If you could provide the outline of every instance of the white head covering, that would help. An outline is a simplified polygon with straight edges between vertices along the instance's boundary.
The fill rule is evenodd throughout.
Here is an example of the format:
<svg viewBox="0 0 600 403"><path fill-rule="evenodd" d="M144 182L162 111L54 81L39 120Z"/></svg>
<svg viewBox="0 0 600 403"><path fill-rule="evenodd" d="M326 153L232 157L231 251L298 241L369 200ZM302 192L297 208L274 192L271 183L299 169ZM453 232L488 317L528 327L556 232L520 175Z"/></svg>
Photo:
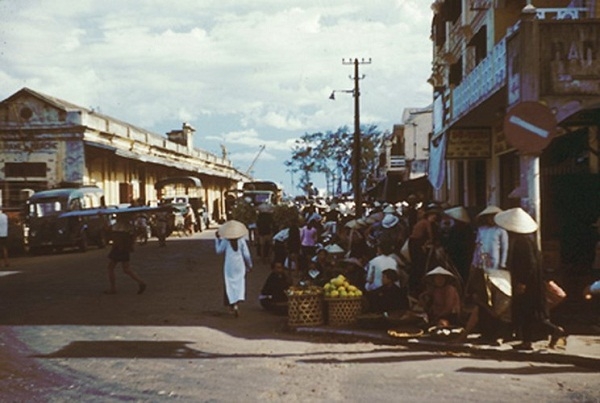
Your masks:
<svg viewBox="0 0 600 403"><path fill-rule="evenodd" d="M344 253L345 251L344 249L337 244L330 244L332 245L327 245L324 249L331 254L335 254Z"/></svg>
<svg viewBox="0 0 600 403"><path fill-rule="evenodd" d="M241 238L248 235L248 230L245 224L241 222L234 220L230 220L221 225L217 231L220 236L226 239L236 239Z"/></svg>
<svg viewBox="0 0 600 403"><path fill-rule="evenodd" d="M466 209L462 206L458 206L458 207L451 208L444 211L445 214L455 219L456 220L466 223L470 223L470 218Z"/></svg>
<svg viewBox="0 0 600 403"><path fill-rule="evenodd" d="M451 272L444 268L440 266L437 266L437 267L433 269L426 273L426 276L440 275L444 275L456 278L456 276Z"/></svg>
<svg viewBox="0 0 600 403"><path fill-rule="evenodd" d="M518 206L517 208L513 208L497 214L494 218L495 223L508 231L521 234L526 234L534 232L538 229L538 225L532 217Z"/></svg>

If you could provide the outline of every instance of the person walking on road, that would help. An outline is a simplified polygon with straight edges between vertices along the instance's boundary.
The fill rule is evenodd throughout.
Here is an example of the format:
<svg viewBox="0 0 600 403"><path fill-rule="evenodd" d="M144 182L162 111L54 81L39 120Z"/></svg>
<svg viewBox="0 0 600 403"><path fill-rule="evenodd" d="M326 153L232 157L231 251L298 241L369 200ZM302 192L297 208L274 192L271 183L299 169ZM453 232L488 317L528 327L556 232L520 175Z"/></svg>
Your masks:
<svg viewBox="0 0 600 403"><path fill-rule="evenodd" d="M8 218L6 214L0 209L0 248L2 252L4 267L9 267L8 254Z"/></svg>
<svg viewBox="0 0 600 403"><path fill-rule="evenodd" d="M512 324L517 336L523 342L513 347L520 350L531 350L534 339L538 339L534 333L535 328L539 329L538 337L542 338L551 335L549 347L553 348L559 339L566 340L566 333L563 328L557 326L551 322L544 290L544 282L541 264L541 254L531 235L537 231L538 225L532 217L520 208L514 208L495 214L494 221L499 226L509 232L509 242L507 267L511 274L512 286Z"/></svg>
<svg viewBox="0 0 600 403"><path fill-rule="evenodd" d="M142 294L146 288L146 283L130 268L130 254L132 251L135 240L134 227L130 222L128 214L118 214L116 223L111 228L110 236L112 240L112 247L108 256L110 260L108 266L108 275L110 288L104 293L109 294L116 294L116 274L115 272L117 264L121 263L124 273L138 283L138 294Z"/></svg>
<svg viewBox="0 0 600 403"><path fill-rule="evenodd" d="M239 315L239 302L245 301L245 275L252 270L252 261L249 248L245 238L248 236L248 228L242 223L235 220L230 220L222 225L216 233L215 245L216 253L225 255L223 268L225 291L224 295L225 303L237 318Z"/></svg>

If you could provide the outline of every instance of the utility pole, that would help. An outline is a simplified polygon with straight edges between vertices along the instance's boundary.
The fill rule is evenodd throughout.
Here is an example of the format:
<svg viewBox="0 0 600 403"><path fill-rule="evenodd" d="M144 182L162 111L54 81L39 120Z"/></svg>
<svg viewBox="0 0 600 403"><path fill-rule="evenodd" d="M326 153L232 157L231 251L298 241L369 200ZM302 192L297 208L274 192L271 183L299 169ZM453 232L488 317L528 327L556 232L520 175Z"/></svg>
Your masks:
<svg viewBox="0 0 600 403"><path fill-rule="evenodd" d="M354 65L354 76L349 77L354 79L354 88L353 92L354 100L354 125L353 148L353 185L354 191L355 213L355 217L361 217L363 212L362 205L361 178L361 146L360 142L361 138L360 125L360 106L359 99L360 95L359 84L359 80L366 76L359 76L359 64L371 64L371 59L369 58L368 60L355 58L356 59L342 59L342 65Z"/></svg>

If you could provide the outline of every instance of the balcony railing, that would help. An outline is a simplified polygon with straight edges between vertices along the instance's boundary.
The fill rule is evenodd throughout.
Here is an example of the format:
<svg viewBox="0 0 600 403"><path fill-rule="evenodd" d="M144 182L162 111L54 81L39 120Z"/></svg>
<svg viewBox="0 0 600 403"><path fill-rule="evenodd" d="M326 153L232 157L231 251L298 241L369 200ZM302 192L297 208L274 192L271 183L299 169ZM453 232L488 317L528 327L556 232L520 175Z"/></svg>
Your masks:
<svg viewBox="0 0 600 403"><path fill-rule="evenodd" d="M536 9L536 15L537 19L541 20L550 19L556 20L575 19L579 19L584 17L588 10L587 8L568 7L566 8L540 8Z"/></svg>
<svg viewBox="0 0 600 403"><path fill-rule="evenodd" d="M462 83L453 90L452 97L452 115L451 120L455 121L488 98L505 85L506 81L506 39L504 38L497 43L485 59L480 62L462 82Z"/></svg>

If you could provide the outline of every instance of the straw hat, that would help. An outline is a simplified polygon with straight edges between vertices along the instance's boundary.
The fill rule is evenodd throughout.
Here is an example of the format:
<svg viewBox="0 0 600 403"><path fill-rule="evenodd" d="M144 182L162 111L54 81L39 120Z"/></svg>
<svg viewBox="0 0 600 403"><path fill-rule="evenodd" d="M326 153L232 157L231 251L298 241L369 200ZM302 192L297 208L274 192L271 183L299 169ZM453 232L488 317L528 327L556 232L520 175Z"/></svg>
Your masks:
<svg viewBox="0 0 600 403"><path fill-rule="evenodd" d="M352 229L357 229L361 227L363 225L356 220L357 219L353 219L346 222L345 227Z"/></svg>
<svg viewBox="0 0 600 403"><path fill-rule="evenodd" d="M388 229L393 227L399 222L399 218L396 216L392 214L386 214L383 219L381 223L382 227Z"/></svg>
<svg viewBox="0 0 600 403"><path fill-rule="evenodd" d="M508 296L512 296L512 292L511 277L510 272L506 270L496 269L492 269L488 270L484 270L486 276L493 285L503 293Z"/></svg>
<svg viewBox="0 0 600 403"><path fill-rule="evenodd" d="M470 218L467 211L464 207L460 206L452 208L451 208L444 211L445 214L451 217L456 220L466 223L470 223Z"/></svg>
<svg viewBox="0 0 600 403"><path fill-rule="evenodd" d="M368 224L364 217L363 219L362 217L357 219L356 220L357 224L362 227L364 227L368 225Z"/></svg>
<svg viewBox="0 0 600 403"><path fill-rule="evenodd" d="M434 203L431 203L425 207L424 212L425 215L432 214L441 214L443 210L441 208L438 204Z"/></svg>
<svg viewBox="0 0 600 403"><path fill-rule="evenodd" d="M476 216L479 217L486 215L494 214L494 215L503 211L503 210L498 207L494 205L489 205L491 206L488 206Z"/></svg>
<svg viewBox="0 0 600 403"><path fill-rule="evenodd" d="M272 239L273 241L284 242L289 238L289 228L286 228L281 230L274 235Z"/></svg>
<svg viewBox="0 0 600 403"><path fill-rule="evenodd" d="M438 266L425 274L427 275L425 276L442 275L449 276L455 278L457 277L451 272L444 268L440 266Z"/></svg>
<svg viewBox="0 0 600 403"><path fill-rule="evenodd" d="M336 254L343 253L346 251L338 245L336 244L330 244L332 245L328 245L323 249L325 250L331 254Z"/></svg>
<svg viewBox="0 0 600 403"><path fill-rule="evenodd" d="M495 223L508 231L521 234L526 234L534 232L538 229L538 225L532 217L519 207L513 208L497 214L494 218Z"/></svg>
<svg viewBox="0 0 600 403"><path fill-rule="evenodd" d="M246 226L241 222L235 220L231 220L226 222L220 226L217 232L222 238L229 239L236 239L241 238L248 235L248 230Z"/></svg>

